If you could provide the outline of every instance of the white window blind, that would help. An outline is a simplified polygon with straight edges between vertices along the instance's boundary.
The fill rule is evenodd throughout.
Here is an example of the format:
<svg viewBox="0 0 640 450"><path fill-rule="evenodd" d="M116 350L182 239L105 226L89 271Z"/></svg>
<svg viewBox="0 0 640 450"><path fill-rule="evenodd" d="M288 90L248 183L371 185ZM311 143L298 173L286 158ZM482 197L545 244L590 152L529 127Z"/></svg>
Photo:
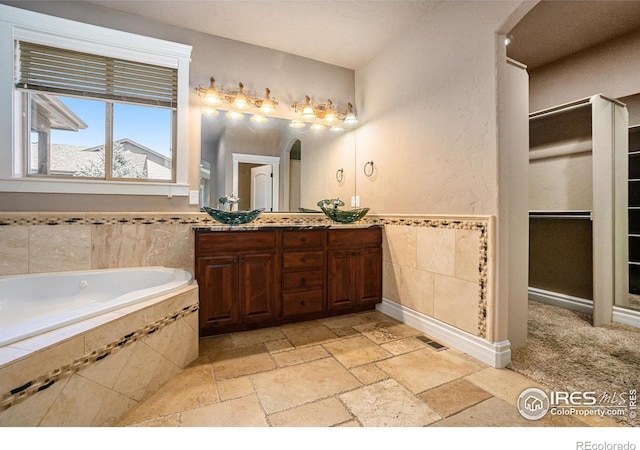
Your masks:
<svg viewBox="0 0 640 450"><path fill-rule="evenodd" d="M20 89L97 98L122 102L151 105L177 109L177 69L68 50L24 41L17 41L16 87Z"/></svg>

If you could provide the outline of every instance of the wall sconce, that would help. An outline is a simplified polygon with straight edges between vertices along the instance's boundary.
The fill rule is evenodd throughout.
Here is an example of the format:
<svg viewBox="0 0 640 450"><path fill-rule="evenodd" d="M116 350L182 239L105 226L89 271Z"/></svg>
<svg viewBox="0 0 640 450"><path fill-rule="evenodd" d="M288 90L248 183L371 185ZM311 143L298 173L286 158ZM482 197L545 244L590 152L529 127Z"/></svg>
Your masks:
<svg viewBox="0 0 640 450"><path fill-rule="evenodd" d="M240 82L237 89L226 89L222 86L216 89L214 77L210 77L210 85L207 89L200 86L194 88L198 96L202 98L202 113L210 115L215 115L219 113L216 107L222 107L226 104L229 109L226 116L233 119L240 119L244 117L242 111L247 111L252 109L257 109L259 118L251 119L255 122L266 122L266 115L274 112L278 102L270 96L271 92L269 88L266 88L264 97L260 98L255 93L249 92L245 92L243 83Z"/></svg>
<svg viewBox="0 0 640 450"><path fill-rule="evenodd" d="M300 128L304 126L304 121L310 121L314 122L310 129L318 130L323 129L328 125L332 131L344 131L343 126L355 126L358 122L354 113L352 104L349 102L345 108L336 107L330 99L324 104L312 104L311 100L309 96L305 96L304 103L300 104L296 102L291 106L295 113L300 113L300 119L293 120L290 126L296 128Z"/></svg>

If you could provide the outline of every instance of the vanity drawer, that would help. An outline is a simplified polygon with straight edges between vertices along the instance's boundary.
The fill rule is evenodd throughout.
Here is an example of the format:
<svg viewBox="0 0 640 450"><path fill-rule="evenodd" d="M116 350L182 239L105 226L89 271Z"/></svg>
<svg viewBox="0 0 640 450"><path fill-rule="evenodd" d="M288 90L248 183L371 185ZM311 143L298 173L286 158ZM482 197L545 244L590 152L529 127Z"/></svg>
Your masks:
<svg viewBox="0 0 640 450"><path fill-rule="evenodd" d="M238 251L271 250L276 248L276 233L273 231L241 231L233 232L226 231L222 232L196 233L196 248L199 253Z"/></svg>
<svg viewBox="0 0 640 450"><path fill-rule="evenodd" d="M375 246L380 246L382 243L382 229L378 227L374 228L339 229L331 229L328 233L328 245L331 247L352 247Z"/></svg>
<svg viewBox="0 0 640 450"><path fill-rule="evenodd" d="M289 231L282 231L282 248L287 249L317 248L321 248L323 244L323 236L324 230L311 230Z"/></svg>
<svg viewBox="0 0 640 450"><path fill-rule="evenodd" d="M283 270L290 270L307 269L319 267L323 267L324 261L324 251L310 251L308 252L287 252L282 254L282 266Z"/></svg>
<svg viewBox="0 0 640 450"><path fill-rule="evenodd" d="M317 291L310 291L293 294L283 294L283 312L285 317L304 314L321 312L323 309L323 293L322 289Z"/></svg>
<svg viewBox="0 0 640 450"><path fill-rule="evenodd" d="M283 281L282 285L283 291L298 289L311 289L322 288L324 281L324 270L316 270L312 271L308 271L285 273L282 276Z"/></svg>

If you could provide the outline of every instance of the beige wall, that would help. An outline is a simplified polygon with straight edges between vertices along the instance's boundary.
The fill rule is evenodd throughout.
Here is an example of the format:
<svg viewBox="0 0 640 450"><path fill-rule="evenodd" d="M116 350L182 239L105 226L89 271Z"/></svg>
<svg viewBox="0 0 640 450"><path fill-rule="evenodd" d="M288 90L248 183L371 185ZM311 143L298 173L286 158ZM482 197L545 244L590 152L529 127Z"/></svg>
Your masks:
<svg viewBox="0 0 640 450"><path fill-rule="evenodd" d="M640 79L637 75L640 71L640 59L637 52L640 47L640 30L596 47L533 70L530 74L530 111L537 111L576 100L589 97L596 94L602 94L610 98L617 98L632 95L640 92Z"/></svg>
<svg viewBox="0 0 640 450"><path fill-rule="evenodd" d="M377 213L480 214L497 214L497 172L497 32L521 2L472 2L443 2L428 16L390 45L368 64L356 70L357 105L364 125L357 130L357 190L363 203ZM376 169L372 177L366 177L362 170L367 161L373 161Z"/></svg>
<svg viewBox="0 0 640 450"><path fill-rule="evenodd" d="M232 86L242 81L248 90L261 91L268 86L280 104L278 113L284 115L290 114L289 107L294 101L302 101L305 95L321 99L332 98L336 104L345 104L354 100L354 71L262 47L162 24L135 16L112 11L86 3L71 1L4 1L0 3L114 29L186 44L193 46L189 86L209 85L209 77L214 75L217 83ZM0 193L0 211L113 211L111 196L87 196L92 200L76 202L76 196L46 196L45 200L41 194L22 194ZM190 95L188 177L190 189L199 190L200 138L201 131L200 122L199 99L192 89ZM138 196L133 196L121 204L120 211L197 211L197 206L189 206L187 197L174 197L168 201Z"/></svg>
<svg viewBox="0 0 640 450"><path fill-rule="evenodd" d="M302 139L301 162L301 207L318 210L317 201L328 198L340 198L345 202L346 208L350 207L351 196L355 195L356 184L355 177L355 133L351 132L346 134L336 135L331 140L309 138ZM340 168L344 169L344 178L339 183L336 173Z"/></svg>

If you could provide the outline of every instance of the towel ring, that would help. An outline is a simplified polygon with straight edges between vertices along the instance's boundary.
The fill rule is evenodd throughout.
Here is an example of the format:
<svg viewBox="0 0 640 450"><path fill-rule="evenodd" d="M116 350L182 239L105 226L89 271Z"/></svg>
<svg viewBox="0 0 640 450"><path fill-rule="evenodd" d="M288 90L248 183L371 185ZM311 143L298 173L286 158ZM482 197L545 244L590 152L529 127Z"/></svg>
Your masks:
<svg viewBox="0 0 640 450"><path fill-rule="evenodd" d="M343 168L341 168L337 170L336 174L336 178L339 183L343 181L344 179L344 172Z"/></svg>
<svg viewBox="0 0 640 450"><path fill-rule="evenodd" d="M370 177L373 175L374 169L374 163L373 161L369 161L365 163L364 168L364 172L365 176ZM371 168L367 169L369 165L370 167Z"/></svg>

